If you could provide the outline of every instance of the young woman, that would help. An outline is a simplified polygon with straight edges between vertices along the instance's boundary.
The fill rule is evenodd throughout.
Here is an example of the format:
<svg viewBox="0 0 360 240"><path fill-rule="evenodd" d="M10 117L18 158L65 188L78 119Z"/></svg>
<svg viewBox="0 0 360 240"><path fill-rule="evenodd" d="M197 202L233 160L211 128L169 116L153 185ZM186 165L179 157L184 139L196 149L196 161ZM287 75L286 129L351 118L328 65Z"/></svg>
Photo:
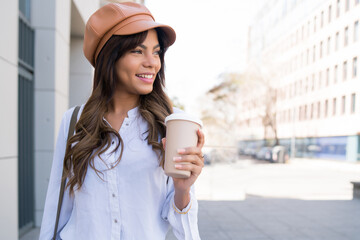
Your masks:
<svg viewBox="0 0 360 240"><path fill-rule="evenodd" d="M182 157L180 161L190 163L181 165L177 168L191 171L191 176L185 179L169 178L164 174L165 117L177 110L172 108L171 102L164 91L164 53L175 40L175 33L172 28L155 22L150 12L142 5L131 3L111 3L101 8L90 17L86 27L84 39L84 52L86 57L95 68L93 91L86 104L81 106L79 113L74 136L67 140L67 133L74 108L67 111L62 120L56 146L39 239L49 240L53 237L62 172L64 167L67 179L56 239L73 240L103 240L107 239L136 240L152 240L165 239L170 224L177 239L200 239L197 224L198 203L195 197L193 185L200 173L204 164L201 150L204 143L204 134L198 129L198 143L196 147L178 150Z"/></svg>

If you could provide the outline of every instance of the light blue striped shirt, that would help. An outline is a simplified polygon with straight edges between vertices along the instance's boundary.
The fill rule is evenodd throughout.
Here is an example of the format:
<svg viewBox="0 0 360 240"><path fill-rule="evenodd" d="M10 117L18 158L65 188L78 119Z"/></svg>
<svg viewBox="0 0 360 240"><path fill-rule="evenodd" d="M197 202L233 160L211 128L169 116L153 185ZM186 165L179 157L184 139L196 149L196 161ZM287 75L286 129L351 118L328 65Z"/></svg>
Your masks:
<svg viewBox="0 0 360 240"><path fill-rule="evenodd" d="M198 204L194 192L194 186L191 187L190 195L191 199L187 207L181 211L186 212L191 205L190 211L186 214L179 214L173 209L174 201L174 186L171 176L167 184L167 177L159 163L159 159L157 155L148 144L146 139L148 124L140 115L137 107L128 111L128 117L124 121L119 132L124 142L124 152L120 162L114 169L110 168L120 156L120 147L116 152L111 153L117 144L115 136L110 148L101 156L102 160L97 156L94 160L95 167L103 172L99 178L91 167L88 168L82 188L71 197L66 189L60 216L57 239L76 240L160 240L165 238L171 224L174 235L179 239L200 239L197 224ZM71 116L74 108L65 113L62 120L55 150L40 233L40 240L50 240L53 234L56 216L67 136ZM79 111L80 117L84 104Z"/></svg>

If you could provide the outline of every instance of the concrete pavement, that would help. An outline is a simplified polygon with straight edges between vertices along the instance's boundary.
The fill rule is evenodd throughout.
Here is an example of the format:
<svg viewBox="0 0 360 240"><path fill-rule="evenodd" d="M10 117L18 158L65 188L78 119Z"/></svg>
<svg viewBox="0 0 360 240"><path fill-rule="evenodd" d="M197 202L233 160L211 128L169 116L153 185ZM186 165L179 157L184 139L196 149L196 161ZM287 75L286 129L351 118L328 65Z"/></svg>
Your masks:
<svg viewBox="0 0 360 240"><path fill-rule="evenodd" d="M242 159L230 164L218 164L205 167L196 184L196 191L199 202L199 229L202 240L251 240L352 240L360 240L360 200L352 200L352 187L350 181L360 181L360 164L312 159L296 159L287 164L271 164L246 159ZM31 240L38 239L38 229L34 229L31 233L27 234L20 240ZM174 240L174 237L170 231L166 240Z"/></svg>
<svg viewBox="0 0 360 240"><path fill-rule="evenodd" d="M244 159L231 164L221 164L205 167L201 176L196 184L196 189L199 201L199 229L202 240L322 240L360 240L360 200L352 200L352 186L350 182L354 180L360 180L360 164L312 159L294 159L288 164L270 164L263 162ZM175 240L171 233L166 240Z"/></svg>

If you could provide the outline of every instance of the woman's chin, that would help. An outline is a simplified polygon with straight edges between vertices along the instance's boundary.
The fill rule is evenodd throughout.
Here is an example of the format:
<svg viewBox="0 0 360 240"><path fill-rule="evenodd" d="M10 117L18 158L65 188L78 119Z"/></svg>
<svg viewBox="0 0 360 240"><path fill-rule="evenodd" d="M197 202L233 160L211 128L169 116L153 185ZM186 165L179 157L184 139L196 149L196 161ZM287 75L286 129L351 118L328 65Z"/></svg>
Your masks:
<svg viewBox="0 0 360 240"><path fill-rule="evenodd" d="M146 95L151 93L153 89L153 87L149 88L151 87L147 88L145 90L145 88L140 90L140 92L139 90L140 95Z"/></svg>

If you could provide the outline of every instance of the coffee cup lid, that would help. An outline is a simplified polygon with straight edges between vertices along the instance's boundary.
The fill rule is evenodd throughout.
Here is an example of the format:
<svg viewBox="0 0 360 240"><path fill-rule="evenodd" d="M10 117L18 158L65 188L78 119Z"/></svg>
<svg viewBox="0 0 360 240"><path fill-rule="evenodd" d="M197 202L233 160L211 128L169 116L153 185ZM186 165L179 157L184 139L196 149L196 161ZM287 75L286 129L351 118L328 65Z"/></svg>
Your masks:
<svg viewBox="0 0 360 240"><path fill-rule="evenodd" d="M203 127L203 124L201 120L193 116L186 113L173 113L165 118L165 125L168 121L175 120L185 120L197 123L198 124L202 127Z"/></svg>

